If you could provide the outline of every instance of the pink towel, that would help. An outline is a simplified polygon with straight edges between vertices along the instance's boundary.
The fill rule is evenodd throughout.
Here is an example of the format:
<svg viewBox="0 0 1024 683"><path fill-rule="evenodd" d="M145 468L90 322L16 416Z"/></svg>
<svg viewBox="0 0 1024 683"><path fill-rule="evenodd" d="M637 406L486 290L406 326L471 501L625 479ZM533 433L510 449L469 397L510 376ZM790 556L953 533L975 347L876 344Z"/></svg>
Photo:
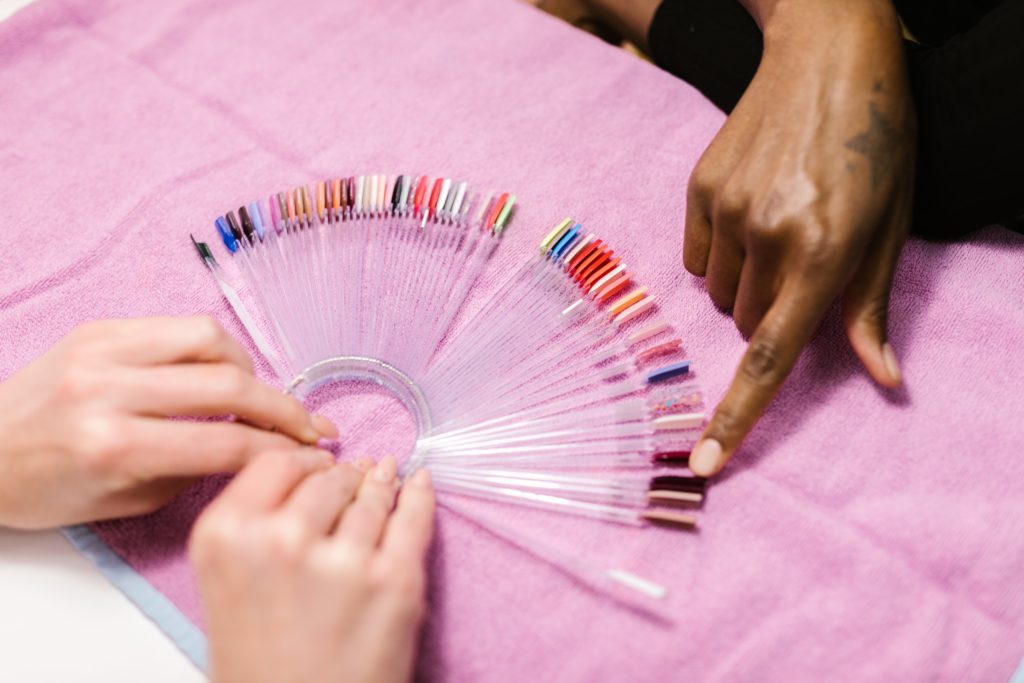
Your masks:
<svg viewBox="0 0 1024 683"><path fill-rule="evenodd" d="M724 118L686 84L518 3L477 0L188 2L136 3L119 0L42 0L0 26L0 226L0 377L7 377L82 321L102 317L214 313L238 336L242 333L188 243L189 231L210 238L215 214L289 184L340 173L394 171L445 173L516 191L523 205L498 255L502 271L518 265L549 225L569 214L596 228L627 256L679 326L713 400L721 396L745 344L679 262L685 179ZM908 244L895 282L891 337L907 378L907 391L892 396L873 387L844 342L836 314L828 317L782 393L710 497L699 534L629 529L474 503L476 508L574 553L628 568L670 585L668 625L622 609L581 588L571 578L458 517L441 512L432 568L431 615L424 637L420 674L431 679L495 681L1006 680L1024 653L1024 389L1024 238L993 227L962 245ZM153 516L98 526L106 542L200 626L200 609L183 548L190 522L218 482L208 481ZM392 434L392 422L376 405L354 410L343 428Z"/></svg>

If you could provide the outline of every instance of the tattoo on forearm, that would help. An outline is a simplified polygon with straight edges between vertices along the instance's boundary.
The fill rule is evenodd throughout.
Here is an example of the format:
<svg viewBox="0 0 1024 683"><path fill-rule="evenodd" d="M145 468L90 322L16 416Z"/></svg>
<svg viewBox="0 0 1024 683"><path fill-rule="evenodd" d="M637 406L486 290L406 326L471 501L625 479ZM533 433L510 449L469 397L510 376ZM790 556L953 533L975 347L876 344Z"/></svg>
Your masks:
<svg viewBox="0 0 1024 683"><path fill-rule="evenodd" d="M864 156L869 163L871 171L872 187L876 188L887 178L891 175L897 158L893 151L902 144L902 134L877 107L873 101L869 105L869 124L867 130L848 140L844 146L848 149Z"/></svg>

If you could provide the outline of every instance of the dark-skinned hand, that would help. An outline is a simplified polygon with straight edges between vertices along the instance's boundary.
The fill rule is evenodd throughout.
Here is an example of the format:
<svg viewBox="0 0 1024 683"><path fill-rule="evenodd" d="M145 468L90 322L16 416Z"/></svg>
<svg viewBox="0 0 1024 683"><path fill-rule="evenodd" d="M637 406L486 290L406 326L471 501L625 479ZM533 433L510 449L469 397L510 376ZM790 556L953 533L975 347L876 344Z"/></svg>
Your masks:
<svg viewBox="0 0 1024 683"><path fill-rule="evenodd" d="M734 379L691 456L691 470L706 477L717 473L740 446L781 386L832 303L840 296L846 337L869 374L884 387L898 387L902 380L896 357L887 340L887 315L890 286L911 215L917 126L907 79L898 18L888 1L777 0L758 17L764 27L765 49L761 65L749 88L694 170L689 186L683 264L693 274L706 277L709 294L716 305L732 311L737 327L750 340Z"/></svg>

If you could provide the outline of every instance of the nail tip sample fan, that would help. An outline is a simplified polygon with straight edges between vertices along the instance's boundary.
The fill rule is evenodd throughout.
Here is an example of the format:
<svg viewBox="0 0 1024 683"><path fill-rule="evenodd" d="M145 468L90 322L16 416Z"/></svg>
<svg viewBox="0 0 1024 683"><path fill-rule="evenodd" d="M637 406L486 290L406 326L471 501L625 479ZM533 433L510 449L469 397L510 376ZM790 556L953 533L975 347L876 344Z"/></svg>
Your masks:
<svg viewBox="0 0 1024 683"><path fill-rule="evenodd" d="M706 491L704 479L663 473L652 477L652 465L684 464L704 420L702 396L671 324L658 316L656 300L646 287L636 285L626 263L603 241L567 217L543 238L537 253L492 292L477 286L513 216L516 198L505 192L477 198L466 183L443 178L372 175L329 180L272 195L215 219L217 231L231 256L222 266L205 242L192 241L239 318L288 391L303 400L324 383L353 380L375 382L392 392L413 415L419 432L414 451L401 467L404 477L422 466L429 469L443 506L473 516L450 496L467 496L633 525L660 524L693 527L697 518L684 508L700 506ZM596 578L650 597L660 597L665 589L621 569L605 569ZM594 569L535 540L527 544L553 562L594 579ZM490 524L498 536L518 535Z"/></svg>

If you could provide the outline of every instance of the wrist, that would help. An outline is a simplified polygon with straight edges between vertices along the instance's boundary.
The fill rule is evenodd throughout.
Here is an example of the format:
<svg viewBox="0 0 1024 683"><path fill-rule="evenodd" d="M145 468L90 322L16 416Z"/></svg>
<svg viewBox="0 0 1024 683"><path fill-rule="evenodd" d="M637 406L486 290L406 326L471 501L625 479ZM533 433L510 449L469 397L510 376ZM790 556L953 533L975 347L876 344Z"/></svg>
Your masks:
<svg viewBox="0 0 1024 683"><path fill-rule="evenodd" d="M847 0L743 0L748 10L761 27L764 36L765 52L789 49L794 47L803 49L805 58L808 45L825 43L832 44L838 41L860 43L882 39L898 44L903 36L898 16L890 0L858 0L854 3Z"/></svg>

